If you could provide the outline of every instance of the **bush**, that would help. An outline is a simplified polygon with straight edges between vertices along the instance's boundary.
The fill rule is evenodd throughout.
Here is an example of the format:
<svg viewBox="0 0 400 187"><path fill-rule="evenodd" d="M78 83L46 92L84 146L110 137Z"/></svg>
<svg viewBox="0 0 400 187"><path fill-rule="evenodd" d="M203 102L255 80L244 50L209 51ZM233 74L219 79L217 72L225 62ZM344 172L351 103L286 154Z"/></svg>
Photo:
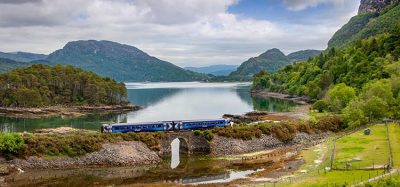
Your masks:
<svg viewBox="0 0 400 187"><path fill-rule="evenodd" d="M0 150L1 154L8 157L14 155L16 155L24 146L24 140L21 135L20 135L16 133L0 133Z"/></svg>
<svg viewBox="0 0 400 187"><path fill-rule="evenodd" d="M312 105L312 109L315 110L316 110L321 113L322 112L326 111L328 108L328 107L327 103L323 100L319 100L317 101Z"/></svg>
<svg viewBox="0 0 400 187"><path fill-rule="evenodd" d="M212 140L214 136L212 132L208 130L205 130L203 133L203 135L205 138L206 139L209 141L211 141Z"/></svg>
<svg viewBox="0 0 400 187"><path fill-rule="evenodd" d="M197 136L201 135L201 131L200 130L196 130L192 133L195 133L193 134Z"/></svg>
<svg viewBox="0 0 400 187"><path fill-rule="evenodd" d="M324 131L339 132L339 131L344 129L347 128L346 124L343 123L339 116L335 115L327 115L329 116L324 116L319 118L317 123L315 124L315 128L319 130Z"/></svg>

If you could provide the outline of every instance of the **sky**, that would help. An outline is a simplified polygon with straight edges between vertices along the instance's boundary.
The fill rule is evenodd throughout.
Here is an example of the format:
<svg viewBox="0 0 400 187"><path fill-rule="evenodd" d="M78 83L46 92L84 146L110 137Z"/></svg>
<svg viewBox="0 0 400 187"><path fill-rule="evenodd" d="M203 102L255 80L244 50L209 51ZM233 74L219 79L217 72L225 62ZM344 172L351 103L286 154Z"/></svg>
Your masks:
<svg viewBox="0 0 400 187"><path fill-rule="evenodd" d="M182 67L191 66L204 66L216 64L232 64L237 65L251 57L257 56L270 48L279 48L286 54L299 50L310 49L326 49L328 41L336 31L352 17L357 14L359 0L0 0L0 51L7 52L21 51L48 54L63 47L68 41L83 40L108 40L135 46L149 54L163 60L168 61Z"/></svg>

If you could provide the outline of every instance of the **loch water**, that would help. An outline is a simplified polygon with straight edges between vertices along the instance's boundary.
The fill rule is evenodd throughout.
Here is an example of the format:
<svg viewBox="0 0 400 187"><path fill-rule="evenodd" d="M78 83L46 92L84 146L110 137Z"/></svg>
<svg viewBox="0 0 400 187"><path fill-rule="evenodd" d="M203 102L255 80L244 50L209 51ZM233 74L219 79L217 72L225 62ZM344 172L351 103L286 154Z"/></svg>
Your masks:
<svg viewBox="0 0 400 187"><path fill-rule="evenodd" d="M92 114L81 117L56 117L36 119L18 118L12 117L0 116L0 130L4 132L29 132L43 128L70 127L82 129L86 129L99 131L101 124L117 122L144 122L153 121L176 120L215 119L220 118L225 114L241 114L255 110L262 111L278 112L290 110L297 105L291 101L269 98L263 98L255 97L250 94L251 83L211 83L189 82L168 82L164 83L125 83L128 90L128 99L131 103L144 107L141 110L132 112L103 114Z"/></svg>
<svg viewBox="0 0 400 187"><path fill-rule="evenodd" d="M30 119L20 118L0 117L0 130L8 132L27 132L42 128L52 128L64 126L82 129L99 130L102 123L119 122L140 122L149 121L206 119L221 118L223 114L241 114L255 110L275 112L288 111L297 106L294 102L270 98L253 97L250 93L250 83L209 83L187 82L185 83L126 83L128 90L128 98L132 103L142 106L142 110L118 114L91 114L83 117L71 118L58 117L54 118ZM269 166L252 165L248 166L240 166L233 164L230 159L207 156L197 156L180 153L180 139L175 139L171 144L171 156L164 158L163 162L158 164L142 166L112 167L102 167L74 169L52 170L53 169L27 171L14 176L11 183L14 186L58 186L62 187L83 186L114 186L125 185L152 186L156 184L167 186L171 184L202 184L228 182L237 179L245 178L251 174L268 168Z"/></svg>

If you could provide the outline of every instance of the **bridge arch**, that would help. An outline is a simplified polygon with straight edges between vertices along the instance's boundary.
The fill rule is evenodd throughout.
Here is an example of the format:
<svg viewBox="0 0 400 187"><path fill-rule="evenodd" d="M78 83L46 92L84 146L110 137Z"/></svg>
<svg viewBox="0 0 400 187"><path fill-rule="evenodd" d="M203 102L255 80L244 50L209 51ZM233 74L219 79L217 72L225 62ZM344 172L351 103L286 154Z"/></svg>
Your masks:
<svg viewBox="0 0 400 187"><path fill-rule="evenodd" d="M179 148L180 153L195 154L209 154L211 150L209 142L202 136L200 135L194 135L192 131L188 131L186 132L170 132L165 135L161 143L161 148L160 150L161 154L166 156L171 155L171 143L177 138L180 142L180 150Z"/></svg>

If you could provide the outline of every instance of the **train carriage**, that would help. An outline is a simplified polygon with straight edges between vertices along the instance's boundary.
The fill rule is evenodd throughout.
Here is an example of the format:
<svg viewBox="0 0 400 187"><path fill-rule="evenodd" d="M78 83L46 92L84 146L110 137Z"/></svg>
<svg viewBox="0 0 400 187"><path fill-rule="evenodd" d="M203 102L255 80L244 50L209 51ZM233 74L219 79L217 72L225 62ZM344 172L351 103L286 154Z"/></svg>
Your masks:
<svg viewBox="0 0 400 187"><path fill-rule="evenodd" d="M198 120L176 121L150 122L138 123L124 123L106 124L102 124L101 131L105 133L116 133L137 132L148 132L171 131L184 131L191 130L204 129L218 127L224 127L231 126L233 123L228 119L220 119L216 120Z"/></svg>

